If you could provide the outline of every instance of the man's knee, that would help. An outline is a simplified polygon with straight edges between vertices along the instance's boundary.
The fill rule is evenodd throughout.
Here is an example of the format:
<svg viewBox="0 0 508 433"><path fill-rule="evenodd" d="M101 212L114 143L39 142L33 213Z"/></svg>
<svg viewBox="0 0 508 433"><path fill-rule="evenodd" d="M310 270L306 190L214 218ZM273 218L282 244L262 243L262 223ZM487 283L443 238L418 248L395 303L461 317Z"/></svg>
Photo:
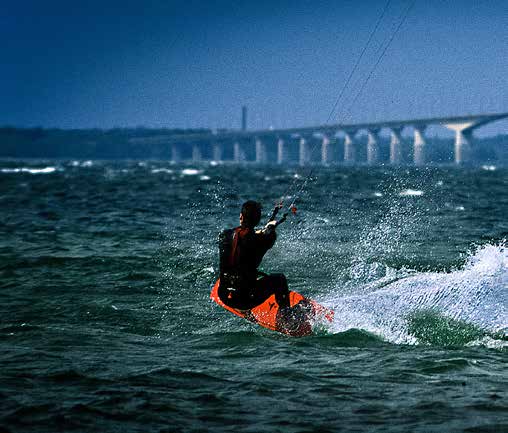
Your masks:
<svg viewBox="0 0 508 433"><path fill-rule="evenodd" d="M284 274L271 274L270 276L272 280L273 284L273 286L283 290L287 289L287 280Z"/></svg>

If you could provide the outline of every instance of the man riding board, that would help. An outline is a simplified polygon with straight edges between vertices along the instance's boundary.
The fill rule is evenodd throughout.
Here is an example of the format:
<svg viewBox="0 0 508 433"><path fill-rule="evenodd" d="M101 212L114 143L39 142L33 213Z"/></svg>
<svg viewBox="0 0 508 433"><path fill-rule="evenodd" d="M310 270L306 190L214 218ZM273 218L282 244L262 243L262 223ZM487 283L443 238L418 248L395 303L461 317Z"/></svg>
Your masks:
<svg viewBox="0 0 508 433"><path fill-rule="evenodd" d="M218 296L225 305L240 310L250 310L266 301L270 296L274 294L281 312L289 308L289 292L286 277L282 274L272 274L268 275L260 272L258 268L266 252L274 245L276 238L276 221L272 220L261 230L255 230L256 225L261 221L261 206L258 202L250 200L243 204L240 215L240 226L233 229L224 230L219 237L220 271L220 283L218 291Z"/></svg>

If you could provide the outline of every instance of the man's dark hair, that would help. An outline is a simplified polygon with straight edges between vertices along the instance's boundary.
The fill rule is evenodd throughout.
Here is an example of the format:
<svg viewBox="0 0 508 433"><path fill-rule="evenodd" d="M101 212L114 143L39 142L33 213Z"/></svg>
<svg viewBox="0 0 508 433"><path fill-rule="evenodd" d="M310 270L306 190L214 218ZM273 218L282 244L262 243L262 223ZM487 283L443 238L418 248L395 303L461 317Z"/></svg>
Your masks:
<svg viewBox="0 0 508 433"><path fill-rule="evenodd" d="M253 228L260 222L261 216L261 212L262 208L260 203L250 200L245 202L242 206L241 213L243 216L243 224L247 227Z"/></svg>

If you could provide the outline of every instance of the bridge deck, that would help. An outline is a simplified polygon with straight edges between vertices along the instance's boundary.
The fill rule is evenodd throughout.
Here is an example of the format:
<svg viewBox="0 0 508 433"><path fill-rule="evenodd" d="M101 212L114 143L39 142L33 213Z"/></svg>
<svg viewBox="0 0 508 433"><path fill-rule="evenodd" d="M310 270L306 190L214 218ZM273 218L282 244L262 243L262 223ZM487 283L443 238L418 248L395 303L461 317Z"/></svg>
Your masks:
<svg viewBox="0 0 508 433"><path fill-rule="evenodd" d="M318 133L328 135L332 135L339 131L350 132L355 132L361 130L375 130L383 128L402 128L408 126L417 126L421 127L434 124L446 124L470 122L474 122L475 124L482 125L508 117L508 112L504 113L499 113L445 117L440 117L424 118L404 120L395 120L365 123L347 124L334 124L282 129L271 129L244 131L234 130L217 133L199 134L190 134L178 136L172 136L170 141L180 143L197 141L202 140L235 140L246 139L256 137L260 138L269 136L286 137L293 135L310 135Z"/></svg>

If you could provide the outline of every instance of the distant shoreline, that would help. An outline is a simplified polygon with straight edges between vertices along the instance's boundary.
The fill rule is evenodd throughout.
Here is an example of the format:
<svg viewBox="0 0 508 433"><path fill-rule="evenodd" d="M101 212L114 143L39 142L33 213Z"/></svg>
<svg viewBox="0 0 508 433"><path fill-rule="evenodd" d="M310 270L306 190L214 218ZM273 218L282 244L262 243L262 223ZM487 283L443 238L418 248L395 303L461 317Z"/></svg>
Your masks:
<svg viewBox="0 0 508 433"><path fill-rule="evenodd" d="M0 127L0 159L38 159L127 160L172 160L170 141L176 136L191 134L208 134L213 132L208 129L127 128L101 129L73 129ZM508 134L483 138L475 138L472 149L472 165L494 163L500 165L508 165ZM453 163L453 138L427 137L428 165ZM380 164L387 163L389 148L389 138L380 137L379 141L380 147ZM411 165L412 142L410 138L402 137L405 165ZM181 161L192 160L192 148L182 146ZM364 152L367 137L359 137L358 142L359 153ZM224 160L232 159L231 150L225 149ZM334 163L341 164L341 158L338 153ZM202 142L203 149L209 147L209 142ZM340 154L341 142L335 144ZM252 159L252 155L248 155L248 159Z"/></svg>

